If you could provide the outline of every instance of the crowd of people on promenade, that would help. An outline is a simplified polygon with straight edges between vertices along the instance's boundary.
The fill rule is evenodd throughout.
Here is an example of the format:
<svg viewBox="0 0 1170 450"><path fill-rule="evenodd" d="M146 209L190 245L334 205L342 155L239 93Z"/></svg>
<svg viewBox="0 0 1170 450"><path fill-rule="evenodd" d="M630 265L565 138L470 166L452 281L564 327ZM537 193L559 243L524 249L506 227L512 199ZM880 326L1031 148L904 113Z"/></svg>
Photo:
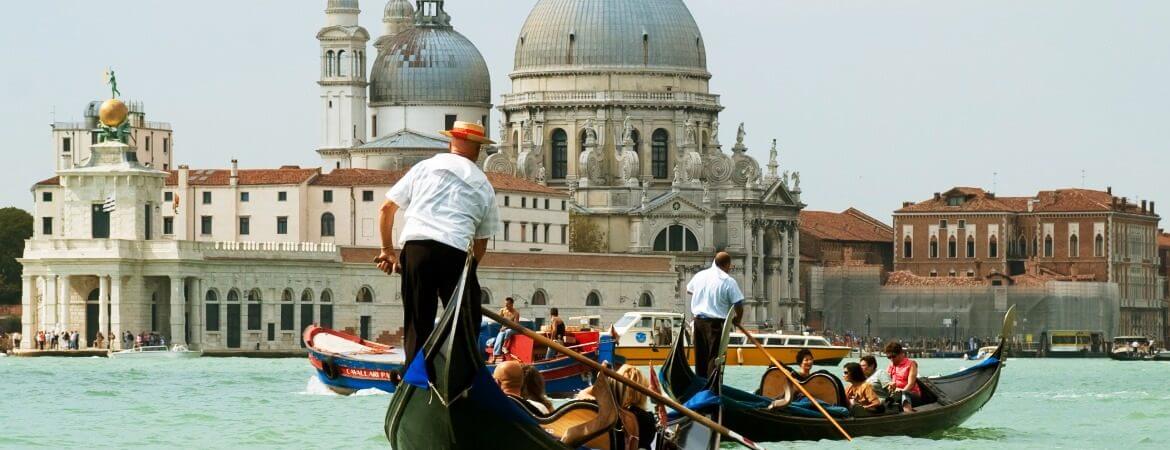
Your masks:
<svg viewBox="0 0 1170 450"><path fill-rule="evenodd" d="M84 345L86 349L112 349L119 338L112 332L107 335L98 332L91 341L83 341L79 332L75 330L69 330L61 331L51 330L49 331L38 331L32 338L31 349L43 351L52 350L81 350ZM167 340L162 334L153 331L136 334L126 330L121 337L121 348L126 349L147 346L167 346ZM20 349L23 337L18 331L10 336L0 331L0 353L6 349Z"/></svg>

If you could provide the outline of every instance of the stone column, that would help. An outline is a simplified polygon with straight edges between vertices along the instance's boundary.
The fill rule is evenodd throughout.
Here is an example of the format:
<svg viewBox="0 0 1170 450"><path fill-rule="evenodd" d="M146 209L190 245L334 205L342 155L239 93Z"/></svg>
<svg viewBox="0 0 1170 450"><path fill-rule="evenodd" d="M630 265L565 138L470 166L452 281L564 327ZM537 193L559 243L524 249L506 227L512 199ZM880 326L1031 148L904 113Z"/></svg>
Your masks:
<svg viewBox="0 0 1170 450"><path fill-rule="evenodd" d="M201 282L201 278L192 278L188 288L188 313L190 333L190 337L189 346L195 344L202 344L202 337L203 329L202 320L203 300Z"/></svg>
<svg viewBox="0 0 1170 450"><path fill-rule="evenodd" d="M791 250L791 236L792 228L790 222L786 222L779 232L779 236L782 241L781 250L778 260L782 288L778 295L781 306L783 316L786 327L791 327L791 318L788 311L791 300L791 295L790 267L788 263Z"/></svg>
<svg viewBox="0 0 1170 450"><path fill-rule="evenodd" d="M169 342L176 345L186 345L186 341L184 333L185 326L185 319L184 312L186 303L184 297L185 285L183 276L170 276L170 331Z"/></svg>
<svg viewBox="0 0 1170 450"><path fill-rule="evenodd" d="M58 277L57 296L57 332L68 330L70 325L69 306L71 300L70 275L63 275Z"/></svg>
<svg viewBox="0 0 1170 450"><path fill-rule="evenodd" d="M756 230L755 225L752 221L748 220L743 223L744 229L744 243L743 245L747 252L745 260L744 281L743 291L749 302L754 301L753 292L753 275L754 271L753 264L754 254L753 256L754 247L751 242L755 237Z"/></svg>
<svg viewBox="0 0 1170 450"><path fill-rule="evenodd" d="M794 250L790 269L793 275L792 280L792 293L791 295L793 307L789 310L800 308L799 313L794 315L794 320L798 321L803 321L803 303L800 294L800 256L799 252L800 246L800 235L797 222L793 220L793 228L792 232L794 241L793 248Z"/></svg>
<svg viewBox="0 0 1170 450"><path fill-rule="evenodd" d="M110 287L110 291L109 334L114 334L114 340L110 343L112 349L122 349L122 336L121 317L122 291L123 277L118 274L111 276Z"/></svg>
<svg viewBox="0 0 1170 450"><path fill-rule="evenodd" d="M35 335L33 319L34 304L33 285L33 277L28 275L22 276L22 300L21 331L22 339L21 348L31 348L35 340Z"/></svg>
<svg viewBox="0 0 1170 450"><path fill-rule="evenodd" d="M99 308L98 323L98 332L104 336L108 333L109 321L109 302L111 286L111 280L110 276L104 275L99 275L99 295L98 304ZM97 336L85 336L85 339L94 340Z"/></svg>
<svg viewBox="0 0 1170 450"><path fill-rule="evenodd" d="M756 245L756 253L759 259L756 265L756 273L758 282L755 286L757 291L753 294L758 298L766 298L766 279L765 275L766 263L766 256L764 252L764 242L767 229L763 223L759 224L755 245Z"/></svg>
<svg viewBox="0 0 1170 450"><path fill-rule="evenodd" d="M44 313L41 319L42 322L41 329L45 331L52 331L56 329L57 325L57 289L59 285L57 275L50 275L42 278L44 284L45 292L43 299L43 307Z"/></svg>

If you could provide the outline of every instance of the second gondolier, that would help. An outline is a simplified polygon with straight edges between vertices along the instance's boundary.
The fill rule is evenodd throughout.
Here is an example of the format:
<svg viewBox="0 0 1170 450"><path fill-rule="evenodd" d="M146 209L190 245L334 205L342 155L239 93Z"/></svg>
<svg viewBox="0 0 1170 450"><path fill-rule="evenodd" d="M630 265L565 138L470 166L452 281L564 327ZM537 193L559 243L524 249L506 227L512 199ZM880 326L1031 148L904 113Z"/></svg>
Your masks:
<svg viewBox="0 0 1170 450"><path fill-rule="evenodd" d="M439 132L451 138L449 152L436 155L413 166L386 194L386 200L380 209L379 226L382 245L381 252L375 260L379 269L388 274L402 273L401 289L404 315L404 346L407 367L433 330L439 300L446 304L459 280L469 244L474 240L473 252L474 260L465 289L467 312L477 328L480 321L479 309L481 290L474 271L486 252L487 242L501 227L494 190L486 176L476 164L481 145L495 143L485 137L483 127L473 123L455 122L453 129ZM400 208L404 210L405 224L397 241L394 236L394 216Z"/></svg>

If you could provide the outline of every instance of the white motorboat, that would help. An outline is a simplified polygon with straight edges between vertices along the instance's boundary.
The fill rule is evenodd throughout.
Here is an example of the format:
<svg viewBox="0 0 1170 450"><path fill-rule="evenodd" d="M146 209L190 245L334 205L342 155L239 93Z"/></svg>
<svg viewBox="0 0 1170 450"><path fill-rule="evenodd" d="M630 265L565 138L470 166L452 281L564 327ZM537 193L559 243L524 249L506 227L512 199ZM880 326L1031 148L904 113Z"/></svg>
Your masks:
<svg viewBox="0 0 1170 450"><path fill-rule="evenodd" d="M197 358L202 355L202 350L191 350L182 345L174 345L173 347L161 346L144 346L115 352L111 351L108 356L112 358L154 358L177 359Z"/></svg>

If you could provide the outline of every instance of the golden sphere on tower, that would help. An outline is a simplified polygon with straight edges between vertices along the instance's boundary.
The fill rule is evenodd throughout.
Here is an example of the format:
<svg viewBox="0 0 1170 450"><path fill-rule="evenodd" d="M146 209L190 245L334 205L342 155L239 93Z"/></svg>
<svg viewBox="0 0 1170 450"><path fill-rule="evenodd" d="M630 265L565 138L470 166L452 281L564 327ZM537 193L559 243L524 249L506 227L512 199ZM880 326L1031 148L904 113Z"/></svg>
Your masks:
<svg viewBox="0 0 1170 450"><path fill-rule="evenodd" d="M108 127L116 127L125 122L129 112L127 105L123 102L115 98L111 98L102 103L99 110L99 118L102 124Z"/></svg>

